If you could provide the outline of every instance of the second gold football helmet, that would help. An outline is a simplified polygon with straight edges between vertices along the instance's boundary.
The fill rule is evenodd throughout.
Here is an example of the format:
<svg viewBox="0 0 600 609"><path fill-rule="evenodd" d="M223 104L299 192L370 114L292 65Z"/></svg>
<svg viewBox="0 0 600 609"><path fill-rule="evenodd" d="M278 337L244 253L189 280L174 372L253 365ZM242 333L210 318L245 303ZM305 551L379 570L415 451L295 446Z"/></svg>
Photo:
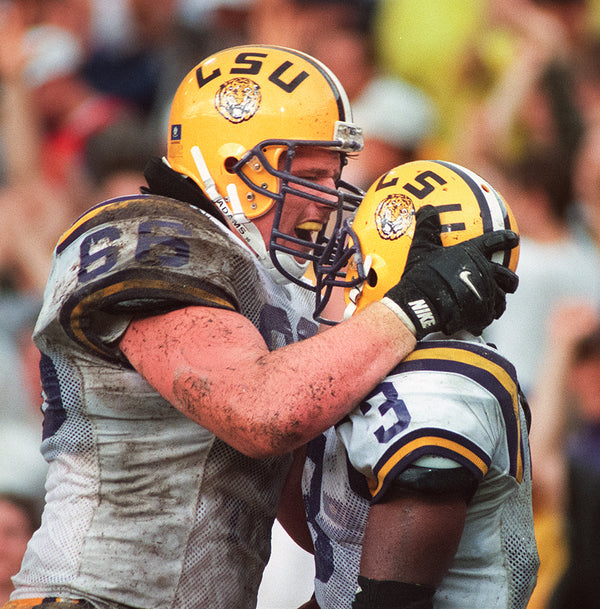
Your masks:
<svg viewBox="0 0 600 609"><path fill-rule="evenodd" d="M264 244L251 221L267 212L275 205L283 206L286 192L291 192L337 209L340 215L345 203L338 190L328 189L292 175L290 168L297 147L316 147L339 151L341 164L345 163L345 154L362 150L362 133L352 122L351 110L345 91L333 73L319 61L301 52L281 47L261 45L248 45L228 49L214 54L195 67L181 83L174 97L169 118L169 139L166 159L172 169L192 179L223 213L259 256L265 257L267 248L275 266L284 274L302 275L305 267L294 264L294 260L315 246L304 234L282 235L275 226L270 243Z"/></svg>
<svg viewBox="0 0 600 609"><path fill-rule="evenodd" d="M487 181L467 168L445 161L419 160L400 165L383 175L371 185L354 216L348 220L317 265L319 293L317 312L322 311L334 286L344 286L348 315L383 297L388 290L398 283L404 271L415 228L415 214L420 207L431 204L438 211L442 230L441 235L442 244L447 247L495 230L509 229L518 234L516 221L506 201ZM491 260L516 272L519 252L517 247L507 252L496 252Z"/></svg>

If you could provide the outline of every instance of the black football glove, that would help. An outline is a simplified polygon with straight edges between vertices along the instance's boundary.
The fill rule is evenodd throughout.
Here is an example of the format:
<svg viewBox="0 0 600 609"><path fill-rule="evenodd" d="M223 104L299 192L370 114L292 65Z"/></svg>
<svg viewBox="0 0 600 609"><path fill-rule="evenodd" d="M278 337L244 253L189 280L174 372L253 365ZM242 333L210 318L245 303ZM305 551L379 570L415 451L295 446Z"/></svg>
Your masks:
<svg viewBox="0 0 600 609"><path fill-rule="evenodd" d="M405 320L404 314L413 323L415 336L419 340L431 332L440 331L448 335L464 329L477 336L494 320L501 316L506 306L506 293L514 293L518 285L518 278L514 272L488 259L494 252L512 249L518 244L519 238L512 230L502 230L491 232L453 246L443 248L441 243L439 215L433 206L425 206L417 212L415 233L403 275L399 283L387 292L382 302L394 310Z"/></svg>

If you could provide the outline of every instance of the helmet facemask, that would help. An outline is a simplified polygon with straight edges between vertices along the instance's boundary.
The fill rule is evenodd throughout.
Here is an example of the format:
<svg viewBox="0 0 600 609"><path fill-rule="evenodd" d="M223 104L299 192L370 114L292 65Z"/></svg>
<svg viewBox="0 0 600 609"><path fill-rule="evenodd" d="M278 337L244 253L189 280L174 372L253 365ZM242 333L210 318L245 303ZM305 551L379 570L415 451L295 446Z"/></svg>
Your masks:
<svg viewBox="0 0 600 609"><path fill-rule="evenodd" d="M301 279L310 263L320 258L326 245L329 241L328 235L338 232L345 216L355 210L362 197L363 192L338 179L335 188L330 188L293 174L292 167L298 149L314 148L339 150L339 142L319 141L265 140L244 155L231 169L245 185L259 196L267 197L273 201L274 211L272 227L268 245L268 255L273 265L286 279L314 291L314 286L309 286ZM285 212L286 199L288 195L314 202L331 210L330 219L319 228L306 227L294 229L294 235L283 231L281 224L282 217ZM257 183L248 168L257 164L276 180L269 180L272 188L265 182ZM345 153L340 153L340 166L345 164Z"/></svg>
<svg viewBox="0 0 600 609"><path fill-rule="evenodd" d="M368 266L369 260L365 260L360 246L360 242L352 227L352 216L344 219L341 225L333 232L332 236L322 248L320 257L314 263L316 282L316 300L314 318L321 323L332 325L338 322L322 317L324 310L331 298L333 288L354 289L367 280ZM353 273L347 272L350 267L354 269Z"/></svg>

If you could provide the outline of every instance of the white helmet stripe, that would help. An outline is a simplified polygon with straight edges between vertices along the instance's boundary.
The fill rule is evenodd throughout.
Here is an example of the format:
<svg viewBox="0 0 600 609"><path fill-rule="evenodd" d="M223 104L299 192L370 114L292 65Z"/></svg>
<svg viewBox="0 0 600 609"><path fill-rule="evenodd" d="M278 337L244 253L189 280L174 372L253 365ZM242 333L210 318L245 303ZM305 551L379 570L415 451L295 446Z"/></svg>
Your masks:
<svg viewBox="0 0 600 609"><path fill-rule="evenodd" d="M482 221L484 234L496 230L511 229L509 216L505 203L494 188L490 184L475 173L464 167L460 167L452 163L437 160L433 162L443 165L454 172L462 178L472 191L479 205ZM510 251L504 252L499 251L492 256L492 260L504 266L508 266L510 255Z"/></svg>
<svg viewBox="0 0 600 609"><path fill-rule="evenodd" d="M291 48L285 48L285 50L306 60L317 68L328 82L335 96L337 103L339 115L339 120L343 122L352 122L352 117L351 106L346 92L339 80L331 70L323 63L311 56ZM283 47L276 47L269 45L254 45L258 47L279 49Z"/></svg>
<svg viewBox="0 0 600 609"><path fill-rule="evenodd" d="M452 163L436 160L436 163L443 165L454 172L462 178L472 191L479 205L483 226L483 232L490 232L495 230L508 229L510 228L508 213L505 204L497 194L495 190L489 183L473 172L466 168L458 166ZM485 186L485 190L481 186L482 182Z"/></svg>

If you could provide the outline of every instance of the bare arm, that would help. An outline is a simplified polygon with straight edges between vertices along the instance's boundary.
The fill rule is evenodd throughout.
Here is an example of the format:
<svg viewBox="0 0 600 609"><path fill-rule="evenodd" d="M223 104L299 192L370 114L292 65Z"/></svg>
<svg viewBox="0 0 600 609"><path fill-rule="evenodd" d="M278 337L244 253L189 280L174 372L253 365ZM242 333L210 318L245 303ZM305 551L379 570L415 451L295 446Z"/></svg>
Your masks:
<svg viewBox="0 0 600 609"><path fill-rule="evenodd" d="M406 491L389 500L372 506L366 527L361 557L360 574L370 579L396 581L437 587L447 571L454 557L463 531L467 506L465 498L458 495L442 495L438 496Z"/></svg>
<svg viewBox="0 0 600 609"><path fill-rule="evenodd" d="M394 313L381 303L375 303L354 317L311 338L270 352L256 328L241 315L228 311L202 307L189 307L166 314L132 322L121 341L122 351L139 373L167 400L188 417L211 431L235 448L250 456L261 457L289 452L322 432L355 407L368 391L384 378L393 367L414 349L416 339Z"/></svg>
<svg viewBox="0 0 600 609"><path fill-rule="evenodd" d="M40 131L41 127L38 115L34 108L33 93L25 80L24 73L27 57L23 39L26 31L25 18L17 3L6 4L0 10L0 79L2 83L2 91L0 109L2 120L2 132L5 140L4 145L11 152L4 157L6 180L9 185L27 184L41 179L39 151L41 139Z"/></svg>
<svg viewBox="0 0 600 609"><path fill-rule="evenodd" d="M586 302L564 301L551 314L547 329L547 346L543 355L541 371L530 397L533 421L530 436L531 453L534 464L533 473L533 483L534 495L541 505L562 510L565 497L564 490L565 477L564 444L569 422L568 378L572 371L576 344L595 329L598 319L597 312Z"/></svg>
<svg viewBox="0 0 600 609"><path fill-rule="evenodd" d="M0 6L0 126L5 150L11 152L3 156L4 181L0 193L0 268L13 270L19 289L42 294L49 274L54 246L64 227L69 225L77 215L75 204L81 205L77 196L82 194L71 184L69 189L61 188L45 179L41 160L42 130L41 120L35 101L35 93L25 76L27 54L24 39L27 21L24 9L19 3L5 3Z"/></svg>
<svg viewBox="0 0 600 609"><path fill-rule="evenodd" d="M539 4L530 0L492 0L489 4L488 11L491 18L490 27L498 27L510 31L515 47L514 56L498 79L485 101L471 109L470 119L477 127L461 133L461 153L475 166L481 165L482 160L493 170L495 159L510 157L514 127L528 100L539 85L540 79L552 61L561 60L568 54L569 42L565 26L549 11Z"/></svg>

